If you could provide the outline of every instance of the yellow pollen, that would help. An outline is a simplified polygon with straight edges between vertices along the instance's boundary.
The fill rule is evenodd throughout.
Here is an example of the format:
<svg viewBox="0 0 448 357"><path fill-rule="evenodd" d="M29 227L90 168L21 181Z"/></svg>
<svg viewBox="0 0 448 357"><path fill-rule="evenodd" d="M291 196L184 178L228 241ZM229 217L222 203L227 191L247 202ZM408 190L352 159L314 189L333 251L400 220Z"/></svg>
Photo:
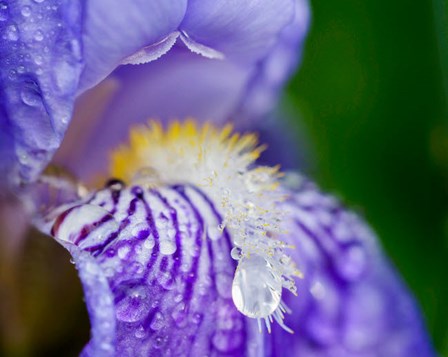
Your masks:
<svg viewBox="0 0 448 357"><path fill-rule="evenodd" d="M146 125L131 128L129 144L121 146L112 153L110 171L111 176L122 180L128 183L132 182L142 169L152 169L158 174L166 177L160 177L161 181L173 181L175 177L167 177L163 173L170 172L169 167L177 169L184 164L188 164L190 170L207 167L212 168L207 177L202 178L204 184L213 185L213 166L225 167L235 164L234 160L238 160L246 169L258 159L261 153L265 150L265 146L258 146L258 140L256 135L252 133L241 135L233 132L233 125L227 124L222 129L208 123L200 125L190 118L184 122L174 121L165 130L158 121L151 121ZM259 172L265 170L267 175L278 175L278 167L268 168L256 168ZM179 178L185 179L184 175L179 175ZM217 160L213 164L212 160Z"/></svg>

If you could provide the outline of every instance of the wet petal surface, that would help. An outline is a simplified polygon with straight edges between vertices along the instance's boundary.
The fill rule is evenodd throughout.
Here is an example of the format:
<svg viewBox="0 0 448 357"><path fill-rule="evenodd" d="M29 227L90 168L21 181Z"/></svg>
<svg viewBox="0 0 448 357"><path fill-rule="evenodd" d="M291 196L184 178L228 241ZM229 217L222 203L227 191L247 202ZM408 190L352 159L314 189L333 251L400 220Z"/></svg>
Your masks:
<svg viewBox="0 0 448 357"><path fill-rule="evenodd" d="M40 1L0 1L0 156L1 179L16 182L34 180L50 159L55 150L59 147L71 116L73 103L82 66L80 37L81 33L81 6L79 1L49 0L44 2Z"/></svg>
<svg viewBox="0 0 448 357"><path fill-rule="evenodd" d="M101 190L82 202L61 208L52 226L52 234L73 253L84 287L92 325L92 338L84 353L89 356L105 355L114 349L117 355L124 356L147 355L223 355L228 356L259 355L262 344L250 343L261 337L256 328L256 321L244 317L235 307L231 297L232 281L236 262L230 258L230 238L226 232L217 236L216 231L220 218L213 205L202 192L191 187L178 186L166 188L147 189L137 186L130 188L121 188L119 183L114 183L108 188Z"/></svg>
<svg viewBox="0 0 448 357"><path fill-rule="evenodd" d="M294 250L293 256L304 275L304 279L297 280L298 298L285 296L286 303L294 313L286 321L295 332L294 336L288 334L277 326L273 326L273 335L267 338L271 344L271 356L303 355L308 356L381 356L402 357L414 355L423 356L434 356L419 310L409 291L380 249L376 236L364 222L356 214L345 209L336 199L319 191L314 184L296 175L296 191L285 204L285 209L289 212L288 235L281 238L298 247ZM281 347L286 344L291 347L287 352Z"/></svg>

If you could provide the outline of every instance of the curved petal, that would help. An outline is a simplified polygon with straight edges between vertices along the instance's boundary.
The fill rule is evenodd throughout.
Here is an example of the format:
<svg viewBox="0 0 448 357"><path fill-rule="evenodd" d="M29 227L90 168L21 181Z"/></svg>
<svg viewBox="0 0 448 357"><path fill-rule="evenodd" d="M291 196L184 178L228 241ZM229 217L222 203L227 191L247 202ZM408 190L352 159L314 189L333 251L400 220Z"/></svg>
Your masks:
<svg viewBox="0 0 448 357"><path fill-rule="evenodd" d="M83 39L86 67L82 75L79 92L83 92L101 81L128 57L148 46L160 42L172 32L176 31L185 14L188 0L136 0L132 2L116 0L88 0L85 7Z"/></svg>
<svg viewBox="0 0 448 357"><path fill-rule="evenodd" d="M299 267L303 272L305 279L297 281L299 297L293 297L285 301L294 313L287 320L296 334L292 336L275 326L273 330L273 341L271 347L272 356L298 355L303 356L389 356L393 357L416 356L435 356L426 333L419 310L410 293L379 248L377 239L373 233L359 217L345 209L332 197L321 193L313 184L296 176L298 187L284 208L290 212L289 233L289 241L296 246L295 257ZM291 346L286 355L280 347L285 345Z"/></svg>
<svg viewBox="0 0 448 357"><path fill-rule="evenodd" d="M298 64L301 59L305 38L309 27L310 19L310 12L309 5L307 0L296 0L294 7L294 17L292 22L282 30L274 47L270 50L268 55L259 62L248 83L245 95L242 97L238 107L235 111L237 119L245 125L251 125L252 120L262 118L271 112L277 104L279 96L286 82L296 69Z"/></svg>
<svg viewBox="0 0 448 357"><path fill-rule="evenodd" d="M253 321L246 318L236 310L231 297L231 285L236 263L230 258L230 239L227 232L219 233L217 226L220 218L214 206L202 192L191 187L177 186L168 188L144 189L138 186L124 189L118 181L112 181L107 188L99 191L82 201L60 209L50 232L73 253L85 290L86 299L92 324L92 339L84 351L85 356L111 355L114 348L117 356L148 356L163 355L202 356L206 355L225 356L262 356L263 343Z"/></svg>
<svg viewBox="0 0 448 357"><path fill-rule="evenodd" d="M80 45L80 2L67 0L49 0L44 3L40 2L17 1L0 3L0 31L2 38L0 45L0 156L1 180L13 181L17 183L20 179L26 181L34 180L59 146L70 118L80 72L82 67Z"/></svg>
<svg viewBox="0 0 448 357"><path fill-rule="evenodd" d="M294 10L294 0L279 0L275 1L253 0L242 1L234 0L190 0L185 17L181 24L180 29L196 42L221 52L229 58L246 62L252 62L264 57L269 49L274 45L281 30L291 21Z"/></svg>

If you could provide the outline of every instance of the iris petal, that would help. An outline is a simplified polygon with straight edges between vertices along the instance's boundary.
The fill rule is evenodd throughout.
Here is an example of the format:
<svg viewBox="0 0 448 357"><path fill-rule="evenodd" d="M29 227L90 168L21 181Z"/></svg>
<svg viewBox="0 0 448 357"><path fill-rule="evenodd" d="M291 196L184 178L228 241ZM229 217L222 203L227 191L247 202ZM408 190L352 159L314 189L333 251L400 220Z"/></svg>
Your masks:
<svg viewBox="0 0 448 357"><path fill-rule="evenodd" d="M80 38L81 24L80 1L49 0L44 3L23 1L5 2L0 3L1 8L0 31L2 38L0 42L0 130L0 160L1 178L9 181L28 180L34 179L44 167L60 144L69 121L80 72L82 67Z"/></svg>
<svg viewBox="0 0 448 357"><path fill-rule="evenodd" d="M96 84L109 74L126 58L141 50L162 40L172 32L176 31L185 14L187 4L187 0L160 0L152 1L140 0L129 2L117 0L97 0L86 2L83 38L84 52L86 67L82 75L79 92L82 92Z"/></svg>
<svg viewBox="0 0 448 357"><path fill-rule="evenodd" d="M240 1L236 0L189 0L186 15L181 25L181 30L185 31L194 41L219 51L230 58L246 62L251 62L265 56L269 48L273 46L279 33L292 19L294 12L294 0L279 0L275 1L255 0Z"/></svg>
<svg viewBox="0 0 448 357"><path fill-rule="evenodd" d="M202 192L191 187L177 186L169 188L143 189L137 186L122 189L119 183L113 182L109 187L76 204L61 210L52 227L52 234L72 252L83 284L92 325L92 339L83 352L87 356L105 355L114 350L118 356L151 355L191 355L256 356L261 354L262 343L253 343L261 339L256 327L256 321L246 318L236 310L231 297L231 285L236 263L230 257L230 238L226 232L220 234L217 228L220 218L214 206Z"/></svg>
<svg viewBox="0 0 448 357"><path fill-rule="evenodd" d="M294 257L305 278L297 281L299 297L285 297L286 302L294 314L286 320L295 333L293 337L275 325L273 329L271 356L301 355L306 356L322 355L341 356L434 356L419 310L405 285L382 253L375 235L357 215L348 211L335 199L322 193L311 182L303 181L285 205L285 209L290 212L289 233L289 242L296 246ZM281 348L285 345L289 345L288 354Z"/></svg>
<svg viewBox="0 0 448 357"><path fill-rule="evenodd" d="M88 356L101 355L113 348L118 355L167 355L330 356L356 356L381 355L397 357L413 355L434 356L418 308L407 289L383 255L374 234L357 215L348 211L332 197L321 193L313 184L299 176L287 175L282 185L288 188L286 201L281 204L287 214L284 224L288 231L280 238L296 246L292 256L305 277L296 280L299 297L286 293L282 297L292 313L284 321L296 333L290 334L275 323L272 327L272 334L258 333L253 319L246 318L236 310L231 297L232 276L235 270L235 262L230 258L231 240L228 232L217 230L221 217L212 201L200 190L192 186L175 186L154 188L126 187L114 180L105 188L80 201L60 208L47 223L55 237L72 252L83 282L92 325L92 339L83 352Z"/></svg>

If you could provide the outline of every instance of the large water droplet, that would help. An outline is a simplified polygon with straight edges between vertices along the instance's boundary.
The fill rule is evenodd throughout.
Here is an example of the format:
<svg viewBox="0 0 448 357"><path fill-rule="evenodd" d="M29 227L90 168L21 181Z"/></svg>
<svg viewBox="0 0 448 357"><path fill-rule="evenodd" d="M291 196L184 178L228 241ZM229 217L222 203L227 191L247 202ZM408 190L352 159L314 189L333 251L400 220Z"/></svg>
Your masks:
<svg viewBox="0 0 448 357"><path fill-rule="evenodd" d="M35 3L41 3L45 0L34 0Z"/></svg>
<svg viewBox="0 0 448 357"><path fill-rule="evenodd" d="M145 289L141 286L138 286L125 291L126 296L117 303L116 308L116 315L118 320L125 322L134 322L142 320L146 316L149 311L150 307L148 300L148 295Z"/></svg>
<svg viewBox="0 0 448 357"><path fill-rule="evenodd" d="M251 254L250 256L242 258L239 262L233 282L232 291L232 298L238 310L245 315L252 318L263 318L268 316L276 310L281 300L282 288L281 278L277 274L273 272L271 267L265 259L255 254Z"/></svg>

